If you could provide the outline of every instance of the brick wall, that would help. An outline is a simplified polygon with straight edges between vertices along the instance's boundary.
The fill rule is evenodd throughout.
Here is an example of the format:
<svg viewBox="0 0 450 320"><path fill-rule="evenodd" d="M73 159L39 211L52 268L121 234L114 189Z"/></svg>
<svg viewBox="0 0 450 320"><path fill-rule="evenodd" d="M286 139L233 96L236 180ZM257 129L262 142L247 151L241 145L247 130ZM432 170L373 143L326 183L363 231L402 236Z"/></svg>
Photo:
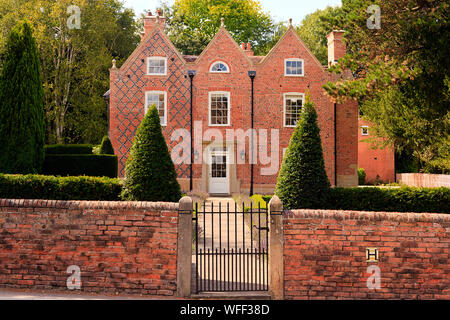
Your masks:
<svg viewBox="0 0 450 320"><path fill-rule="evenodd" d="M284 213L284 291L285 299L450 299L450 215L436 214L347 212L315 210L297 210ZM381 273L381 289L367 289L367 279L371 274L366 273L369 265L379 266ZM366 262L366 248L379 248L379 263Z"/></svg>
<svg viewBox="0 0 450 320"><path fill-rule="evenodd" d="M358 122L359 127L358 130L358 168L364 168L366 175L366 182L373 182L377 179L387 182L395 182L395 151L393 145L389 145L382 148L378 144L384 141L380 138L376 138L373 134L373 130L371 129L372 123L363 119L359 119ZM362 135L362 126L368 126L368 135ZM368 139L372 139L369 143ZM375 139L375 143L371 142Z"/></svg>
<svg viewBox="0 0 450 320"><path fill-rule="evenodd" d="M133 293L174 297L176 290L178 203L71 201L29 200L9 200L1 199L0 207L0 287L44 289L66 289L67 269L70 265L80 266L83 291Z"/></svg>

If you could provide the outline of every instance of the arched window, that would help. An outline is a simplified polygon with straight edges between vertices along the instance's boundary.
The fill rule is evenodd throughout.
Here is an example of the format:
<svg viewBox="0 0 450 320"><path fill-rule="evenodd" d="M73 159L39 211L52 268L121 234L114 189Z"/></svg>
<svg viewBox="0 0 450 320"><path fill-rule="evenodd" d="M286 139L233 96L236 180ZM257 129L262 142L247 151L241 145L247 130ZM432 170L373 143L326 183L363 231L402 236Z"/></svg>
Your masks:
<svg viewBox="0 0 450 320"><path fill-rule="evenodd" d="M229 69L228 65L224 62L220 61L213 63L210 68L210 72L215 73L229 73Z"/></svg>

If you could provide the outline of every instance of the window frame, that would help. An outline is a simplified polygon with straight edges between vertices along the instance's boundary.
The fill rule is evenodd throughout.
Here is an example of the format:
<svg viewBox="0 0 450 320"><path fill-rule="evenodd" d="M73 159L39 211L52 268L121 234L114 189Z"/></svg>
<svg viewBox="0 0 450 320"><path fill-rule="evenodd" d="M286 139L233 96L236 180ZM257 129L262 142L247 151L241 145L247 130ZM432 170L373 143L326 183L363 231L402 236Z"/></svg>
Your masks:
<svg viewBox="0 0 450 320"><path fill-rule="evenodd" d="M364 136L368 136L369 134L369 126L365 125L363 126L361 126L361 135ZM367 129L367 133L364 133L364 129L366 128Z"/></svg>
<svg viewBox="0 0 450 320"><path fill-rule="evenodd" d="M210 91L208 94L208 125L214 127L222 127L231 126L231 93L228 91ZM213 94L223 94L227 96L228 100L227 124L212 124L212 120L211 107L212 99L211 99Z"/></svg>
<svg viewBox="0 0 450 320"><path fill-rule="evenodd" d="M305 100L305 95L304 93L296 92L289 92L283 94L283 127L290 128L294 128L297 126L295 125L286 125L286 100L287 96L301 96L302 102L302 108L303 108Z"/></svg>
<svg viewBox="0 0 450 320"><path fill-rule="evenodd" d="M147 57L147 62L146 75L157 76L165 76L167 75L168 61L167 57L157 56L153 56L151 57ZM152 61L153 60L164 60L165 62L165 64L164 73L150 73L149 71L150 65L150 61Z"/></svg>
<svg viewBox="0 0 450 320"><path fill-rule="evenodd" d="M218 60L219 61L214 61L210 66L209 71L210 73L214 73L223 74L230 73L230 68L228 64L226 62ZM226 66L227 70L228 71L213 71L212 68L219 63L220 63Z"/></svg>
<svg viewBox="0 0 450 320"><path fill-rule="evenodd" d="M159 94L157 95L163 94L164 96L164 123L161 123L161 126L167 126L167 112L168 108L167 103L167 92L165 91L156 91L150 90L152 91L145 91L145 97L144 114L144 118L147 113L149 108L148 101L149 103L148 98L149 94Z"/></svg>
<svg viewBox="0 0 450 320"><path fill-rule="evenodd" d="M284 76L287 77L304 77L305 73L305 68L304 59L296 58L286 58L284 61ZM287 62L289 61L298 61L302 62L302 74L287 74Z"/></svg>

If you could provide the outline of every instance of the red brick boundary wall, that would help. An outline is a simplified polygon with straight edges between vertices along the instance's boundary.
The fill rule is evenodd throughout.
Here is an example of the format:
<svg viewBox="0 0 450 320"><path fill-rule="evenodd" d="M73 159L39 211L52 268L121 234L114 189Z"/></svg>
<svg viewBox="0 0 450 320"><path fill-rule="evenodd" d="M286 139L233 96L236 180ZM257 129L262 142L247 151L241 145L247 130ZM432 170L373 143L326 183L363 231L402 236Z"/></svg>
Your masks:
<svg viewBox="0 0 450 320"><path fill-rule="evenodd" d="M73 264L79 266L81 271L81 291L142 294L171 297L176 295L177 287L177 243L178 203L121 202L87 201L12 200L0 199L0 287L43 289L67 289L66 282L69 276L66 269Z"/></svg>
<svg viewBox="0 0 450 320"><path fill-rule="evenodd" d="M296 210L283 213L284 241L284 299L450 299L450 215L440 214L390 213L311 210ZM381 289L368 289L367 281L373 271L368 274L366 269L372 265L379 266L381 273ZM366 262L366 248L379 248L379 262Z"/></svg>

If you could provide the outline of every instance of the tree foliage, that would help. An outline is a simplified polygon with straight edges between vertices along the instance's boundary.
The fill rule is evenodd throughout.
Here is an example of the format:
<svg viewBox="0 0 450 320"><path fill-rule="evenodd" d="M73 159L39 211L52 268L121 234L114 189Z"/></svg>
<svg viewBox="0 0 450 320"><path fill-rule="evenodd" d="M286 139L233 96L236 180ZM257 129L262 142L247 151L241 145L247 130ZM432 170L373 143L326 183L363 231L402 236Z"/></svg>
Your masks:
<svg viewBox="0 0 450 320"><path fill-rule="evenodd" d="M328 65L328 48L326 36L334 29L332 20L340 13L340 7L328 7L322 10L320 9L310 14L306 15L304 19L301 21L300 25L295 28L298 34L318 60L324 65Z"/></svg>
<svg viewBox="0 0 450 320"><path fill-rule="evenodd" d="M48 143L95 143L105 135L107 129L106 112L106 104L102 97L109 87L109 70L113 57L120 64L126 59L139 43L138 27L131 9L123 9L123 4L117 0L5 0L0 5L0 50L2 46L2 38L12 23L26 17L34 28L41 61L44 90L44 103L46 118L46 139ZM81 11L80 19L81 29L69 29L67 22L71 15L67 10L70 5L77 5Z"/></svg>
<svg viewBox="0 0 450 320"><path fill-rule="evenodd" d="M278 177L275 193L279 197L282 202L284 207L292 209L307 208L320 208L324 200L325 202L329 194L330 184L325 170L322 146L319 127L317 121L317 115L313 103L307 100L301 112L300 119L292 136L283 161Z"/></svg>
<svg viewBox="0 0 450 320"><path fill-rule="evenodd" d="M363 116L374 123L374 131L377 135L388 138L385 143L394 143L399 150L411 152L419 160L421 168L426 171L438 163L442 164L441 170L445 170L445 163L448 163L449 146L450 102L449 98L450 82L448 71L450 67L449 43L450 25L448 18L450 11L450 3L443 1L401 0L395 1L343 0L343 7L332 23L347 31L345 35L349 52L333 70L339 72L346 68L350 68L355 76L354 80L340 81L328 84L324 87L328 94L336 100L350 98L358 99ZM369 15L366 11L367 7L375 3L381 7L381 29L367 29L367 20Z"/></svg>
<svg viewBox="0 0 450 320"><path fill-rule="evenodd" d="M36 43L29 24L25 22L21 22L11 30L6 45L6 51L4 55L4 63L0 77L0 172L7 173L35 173L40 172L44 158L44 145L45 129L43 105L43 91L39 59Z"/></svg>
<svg viewBox="0 0 450 320"><path fill-rule="evenodd" d="M145 116L135 135L126 166L126 176L124 184L123 198L126 200L139 201L162 201L177 202L181 197L180 187L177 181L176 171L163 135L158 112L156 106L153 105L149 110Z"/></svg>
<svg viewBox="0 0 450 320"><path fill-rule="evenodd" d="M173 6L163 6L164 12L167 17L167 28L169 37L177 48L185 54L200 54L217 32L220 26L222 16L225 20L225 24L227 29L238 43L243 42L250 42L256 54L260 54L267 49L267 42L270 42L274 31L274 22L268 13L264 12L260 3L258 0L176 0Z"/></svg>

